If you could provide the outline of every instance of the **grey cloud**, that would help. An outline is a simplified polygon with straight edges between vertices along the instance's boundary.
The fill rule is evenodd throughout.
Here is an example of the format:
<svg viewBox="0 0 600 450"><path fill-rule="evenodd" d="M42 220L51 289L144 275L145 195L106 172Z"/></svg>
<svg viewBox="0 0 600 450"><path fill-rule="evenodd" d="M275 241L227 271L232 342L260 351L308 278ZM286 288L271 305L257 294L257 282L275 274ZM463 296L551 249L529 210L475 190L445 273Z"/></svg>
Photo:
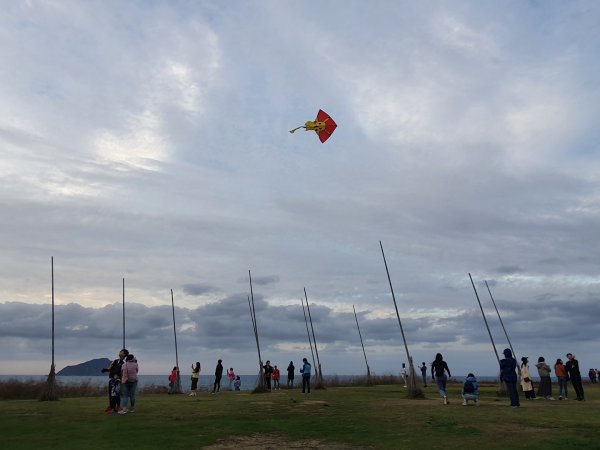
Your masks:
<svg viewBox="0 0 600 450"><path fill-rule="evenodd" d="M517 265L508 265L506 266L500 266L492 270L496 273L507 275L512 275L527 272L519 266Z"/></svg>
<svg viewBox="0 0 600 450"><path fill-rule="evenodd" d="M196 296L201 296L201 295L218 291L218 288L206 283L189 283L191 284L186 284L182 286L184 293L189 295Z"/></svg>

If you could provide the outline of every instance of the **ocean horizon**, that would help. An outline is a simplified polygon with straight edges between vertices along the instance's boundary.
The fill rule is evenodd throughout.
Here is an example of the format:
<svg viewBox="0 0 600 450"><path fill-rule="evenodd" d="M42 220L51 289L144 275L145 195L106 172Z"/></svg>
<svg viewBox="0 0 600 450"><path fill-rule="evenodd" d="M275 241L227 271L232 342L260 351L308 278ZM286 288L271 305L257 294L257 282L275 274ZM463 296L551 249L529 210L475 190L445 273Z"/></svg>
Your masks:
<svg viewBox="0 0 600 450"><path fill-rule="evenodd" d="M88 383L94 386L105 386L110 378L106 375L92 376L57 376L56 377L57 382L64 385L75 384ZM142 388L150 386L163 386L167 388L169 384L168 379L168 374L162 374L158 375L138 375L138 387ZM10 380L15 380L21 382L37 382L46 381L48 375L30 375L16 374L14 375L0 375L0 382L6 382ZM258 384L258 375L240 375L241 385L241 391L252 391ZM200 375L198 386L199 391L203 391L212 390L214 379L214 375ZM324 375L325 381L333 379L336 379L342 382L354 379L366 377L366 373L362 375ZM183 391L189 391L191 387L191 379L190 375L185 375L181 377L181 386ZM477 376L479 382L498 382L498 376ZM229 381L225 376L221 381L221 389L226 391L229 387ZM449 382L463 382L466 376L450 377ZM287 377L284 373L280 381L281 387L285 388L287 384ZM294 386L298 388L301 383L301 376L296 376L294 380ZM428 379L429 386L433 386L436 384Z"/></svg>

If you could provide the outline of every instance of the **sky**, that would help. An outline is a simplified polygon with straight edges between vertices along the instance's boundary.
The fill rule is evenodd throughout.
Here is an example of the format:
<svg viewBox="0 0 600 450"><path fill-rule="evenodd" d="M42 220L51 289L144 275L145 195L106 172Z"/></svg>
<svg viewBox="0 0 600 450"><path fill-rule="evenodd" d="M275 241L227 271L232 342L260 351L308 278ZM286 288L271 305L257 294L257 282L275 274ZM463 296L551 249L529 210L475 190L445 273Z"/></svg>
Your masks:
<svg viewBox="0 0 600 450"><path fill-rule="evenodd" d="M600 293L600 4L595 1L291 1L24 1L4 2L0 14L0 240L0 374L45 374L51 365L51 257L54 261L55 357L57 369L94 358L115 358L122 345L122 298L125 281L126 347L137 356L142 374L167 374L175 362L171 290L175 309L179 364L183 369L200 360L203 374L211 374L217 359L242 374L256 374L259 364L248 304L251 274L262 358L283 367L311 356L301 303L305 287L324 375L367 373L352 305L356 311L371 373L398 374L407 357L382 257L381 240L410 354L417 365L442 353L453 374L496 375L498 363L469 278L471 273L500 356L508 343L485 285L487 281L517 356L544 357L551 363L573 351L584 370L600 366L597 346ZM313 132L287 132L313 118L323 108L339 126L324 145Z"/></svg>

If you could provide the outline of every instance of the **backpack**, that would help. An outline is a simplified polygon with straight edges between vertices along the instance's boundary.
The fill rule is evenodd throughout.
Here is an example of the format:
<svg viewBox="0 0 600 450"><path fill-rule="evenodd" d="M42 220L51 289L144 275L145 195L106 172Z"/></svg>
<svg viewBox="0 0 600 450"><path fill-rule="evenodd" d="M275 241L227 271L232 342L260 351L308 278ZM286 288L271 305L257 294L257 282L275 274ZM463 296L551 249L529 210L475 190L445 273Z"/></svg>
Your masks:
<svg viewBox="0 0 600 450"><path fill-rule="evenodd" d="M473 393L475 392L475 388L473 383L471 380L467 380L464 384L464 385L463 389L465 393Z"/></svg>

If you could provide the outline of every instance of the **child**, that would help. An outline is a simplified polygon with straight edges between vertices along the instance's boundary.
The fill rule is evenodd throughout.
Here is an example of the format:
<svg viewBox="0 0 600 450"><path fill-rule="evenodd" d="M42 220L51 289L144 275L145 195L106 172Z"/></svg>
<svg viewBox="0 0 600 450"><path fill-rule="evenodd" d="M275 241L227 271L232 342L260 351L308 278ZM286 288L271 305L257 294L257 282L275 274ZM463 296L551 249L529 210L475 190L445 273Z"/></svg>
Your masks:
<svg viewBox="0 0 600 450"><path fill-rule="evenodd" d="M234 381L236 378L233 368L229 368L226 373L227 379L228 377L229 387L228 385L230 392L232 389L232 385Z"/></svg>
<svg viewBox="0 0 600 450"><path fill-rule="evenodd" d="M121 382L118 373L115 373L109 383L110 395L111 393L110 404L111 410L106 412L114 414L118 413L120 406L120 402Z"/></svg>
<svg viewBox="0 0 600 450"><path fill-rule="evenodd" d="M272 376L273 380L273 389L280 389L280 383L279 385L280 375L280 371L277 366L276 364L274 367Z"/></svg>
<svg viewBox="0 0 600 450"><path fill-rule="evenodd" d="M236 376L236 378L234 384L235 391L240 391L241 383L241 381L240 376Z"/></svg>
<svg viewBox="0 0 600 450"><path fill-rule="evenodd" d="M463 385L462 392L463 402L463 406L466 406L470 400L473 400L476 406L479 406L478 395L478 385L477 381L475 377L472 373L469 373Z"/></svg>

